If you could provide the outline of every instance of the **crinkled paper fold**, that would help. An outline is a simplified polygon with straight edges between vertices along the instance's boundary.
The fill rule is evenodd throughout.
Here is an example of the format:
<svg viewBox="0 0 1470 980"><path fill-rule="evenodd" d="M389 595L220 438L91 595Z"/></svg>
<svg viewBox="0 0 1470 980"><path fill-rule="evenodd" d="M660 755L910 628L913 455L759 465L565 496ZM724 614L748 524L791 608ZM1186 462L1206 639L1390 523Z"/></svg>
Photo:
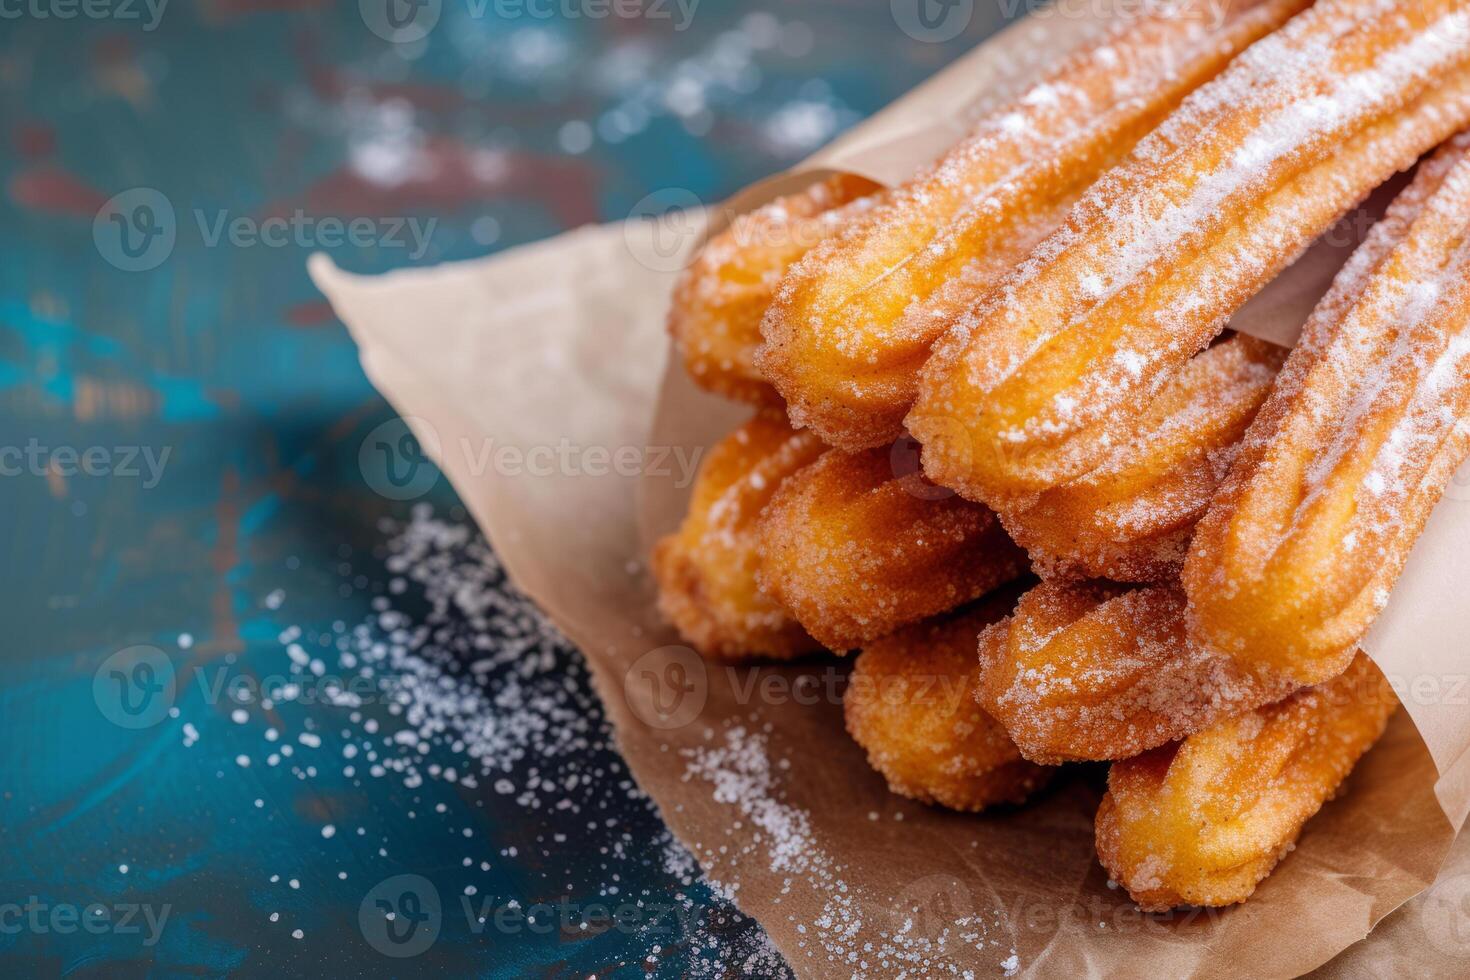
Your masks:
<svg viewBox="0 0 1470 980"><path fill-rule="evenodd" d="M891 796L843 730L839 698L842 667L835 662L739 669L703 665L658 620L645 560L652 539L678 524L697 455L748 411L700 393L671 361L663 321L675 263L648 262L650 224L586 228L486 259L371 278L348 275L317 255L310 270L359 345L366 374L428 446L518 583L584 652L629 766L677 834L764 927L800 976L964 975L1212 977L1301 975L1324 965L1335 976L1381 975L1386 963L1412 963L1421 975L1452 968L1470 954L1470 849L1460 845L1439 884L1356 947L1380 919L1432 884L1470 805L1470 717L1464 637L1470 636L1470 495L1460 481L1437 510L1367 648L1407 706L1335 799L1309 824L1296 849L1247 904L1222 912L1145 918L1108 882L1093 853L1092 822L1104 770L1086 766L1022 810L983 816L954 815ZM829 170L842 169L894 183L956 140L976 113L1103 26L1099 18L1042 12L1011 27L796 169L740 194L715 220ZM1355 239L1344 234L1321 244L1235 317L1235 328L1288 344ZM508 472L485 465L487 447L552 448L582 464Z"/></svg>

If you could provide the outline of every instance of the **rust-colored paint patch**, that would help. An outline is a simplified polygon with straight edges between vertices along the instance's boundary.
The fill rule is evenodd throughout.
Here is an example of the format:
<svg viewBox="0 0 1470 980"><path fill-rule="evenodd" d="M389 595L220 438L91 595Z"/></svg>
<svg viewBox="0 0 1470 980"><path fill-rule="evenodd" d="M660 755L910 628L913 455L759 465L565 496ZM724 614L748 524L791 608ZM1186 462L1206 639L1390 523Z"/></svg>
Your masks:
<svg viewBox="0 0 1470 980"><path fill-rule="evenodd" d="M67 171L50 164L43 164L20 172L12 176L7 189L9 198L17 206L37 212L68 214L92 218L107 200L107 195Z"/></svg>
<svg viewBox="0 0 1470 980"><path fill-rule="evenodd" d="M292 327L307 328L325 326L337 321L330 304L325 301L309 301L290 306L284 312L285 322Z"/></svg>
<svg viewBox="0 0 1470 980"><path fill-rule="evenodd" d="M26 159L33 160L45 157L54 152L56 145L56 137L54 129L48 125L37 121L22 121L13 126L10 141L18 156Z"/></svg>

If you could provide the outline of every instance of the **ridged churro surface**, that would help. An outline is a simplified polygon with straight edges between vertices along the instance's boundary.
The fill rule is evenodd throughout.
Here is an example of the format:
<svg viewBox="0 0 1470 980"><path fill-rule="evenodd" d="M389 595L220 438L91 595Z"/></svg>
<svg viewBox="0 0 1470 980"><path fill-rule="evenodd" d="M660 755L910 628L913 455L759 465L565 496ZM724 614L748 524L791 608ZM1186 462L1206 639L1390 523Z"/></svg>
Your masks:
<svg viewBox="0 0 1470 980"><path fill-rule="evenodd" d="M1185 572L1196 637L1250 665L1263 665L1313 683L1340 652L1354 647L1380 612L1434 506L1470 449L1470 135L1463 135L1430 160L1347 265L1312 318L1260 417L1248 433L1241 457L1200 530Z"/></svg>
<svg viewBox="0 0 1470 980"><path fill-rule="evenodd" d="M836 175L734 219L726 229L711 239L676 283L667 325L677 344L689 374L703 389L745 402L778 404L780 399L754 366L754 353L761 340L760 321L771 302L776 284L792 263L825 238L830 237L870 205L880 185L853 175Z"/></svg>
<svg viewBox="0 0 1470 980"><path fill-rule="evenodd" d="M1096 821L1096 844L1101 863L1144 910L1162 910L1181 905L1222 906L1246 900L1291 848L1305 823L1332 797L1358 760L1378 740L1397 705L1392 689L1364 654L1359 654L1345 674L1327 684L1304 689L1284 700L1222 722L1183 741L1113 765Z"/></svg>
<svg viewBox="0 0 1470 980"><path fill-rule="evenodd" d="M1103 582L1051 583L1039 585L1023 597L1012 616L988 628L980 639L981 679L976 692L981 705L1005 727L1026 758L1039 763L1124 759L1201 730L1220 719L1284 697L1297 686L1279 679L1264 679L1242 672L1229 658L1193 647L1187 640L1184 621L1185 597L1177 584L1133 588Z"/></svg>
<svg viewBox="0 0 1470 980"><path fill-rule="evenodd" d="M924 445L924 469L937 482L1001 509L1090 472L1132 433L1157 392L1225 326L1230 315L1372 189L1470 121L1470 1L1322 0L1239 56L1225 72L1193 94L1121 164L1091 187L1058 231L936 345L907 426Z"/></svg>
<svg viewBox="0 0 1470 980"><path fill-rule="evenodd" d="M880 445L896 438L917 389L918 374L933 344L954 319L993 286L1057 224L1090 183L1116 162L1192 90L1224 68L1232 56L1306 5L1306 0L1182 0L1158 5L1072 57L1013 102L983 119L972 134L932 166L805 256L782 281L762 327L765 343L757 357L761 370L786 399L794 422L813 428L830 444L852 450Z"/></svg>
<svg viewBox="0 0 1470 980"><path fill-rule="evenodd" d="M822 643L838 652L854 649L904 626L958 607L1023 574L1027 568L1024 552L1012 543L991 510L933 486L918 473L896 474L893 452L885 448L849 454L833 449L785 482L760 519L760 586Z"/></svg>
<svg viewBox="0 0 1470 980"><path fill-rule="evenodd" d="M870 764L886 779L893 793L959 810L977 811L999 803L1020 803L1049 779L1052 770L1026 762L999 724L982 710L973 697L979 668L975 655L976 639L982 629L1006 613L1014 594L985 599L973 610L910 627L872 644L857 657L843 700L847 730L867 752Z"/></svg>
<svg viewBox="0 0 1470 980"><path fill-rule="evenodd" d="M656 544L651 567L659 587L659 608L687 642L705 656L722 659L789 658L820 647L781 607L759 591L755 577L758 564L756 523L758 516L784 479L818 457L826 448L810 433L792 431L782 411L770 409L760 412L712 448L699 468L688 512L679 530Z"/></svg>
<svg viewBox="0 0 1470 980"><path fill-rule="evenodd" d="M1159 582L1176 580L1194 529L1233 462L1240 440L1266 397L1287 352L1275 345L1237 334L1195 357L1168 383L1136 427L1134 434L1088 475L1041 493L1031 505L1000 514L1012 537L1027 550L1043 577L1073 579L1104 578L1122 582Z"/></svg>

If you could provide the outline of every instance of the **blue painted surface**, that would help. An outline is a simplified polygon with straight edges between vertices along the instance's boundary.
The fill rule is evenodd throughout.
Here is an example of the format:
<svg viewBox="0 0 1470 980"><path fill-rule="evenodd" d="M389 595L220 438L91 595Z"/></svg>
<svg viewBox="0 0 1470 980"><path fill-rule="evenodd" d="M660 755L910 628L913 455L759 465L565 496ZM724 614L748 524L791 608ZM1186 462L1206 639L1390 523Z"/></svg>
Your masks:
<svg viewBox="0 0 1470 980"><path fill-rule="evenodd" d="M430 778L415 787L344 764L345 746L368 744L343 707L288 702L244 712L193 682L199 677L261 677L290 671L283 631L332 640L375 618L374 601L392 589L384 545L416 504L374 494L357 455L365 435L392 416L362 376L352 345L305 277L304 256L320 247L346 268L364 272L478 256L586 221L620 219L651 190L682 186L710 202L793 160L941 67L991 29L984 9L955 40L921 44L898 30L888 4L822 0L761 5L703 0L690 20L531 16L523 4L442 0L440 22L421 43L389 43L369 30L357 3L173 0L153 30L134 20L42 17L48 1L0 23L0 450L12 465L0 479L0 552L7 628L0 649L0 951L6 975L467 974L510 976L737 975L759 929L665 867L662 823L635 791L594 718L590 741L555 764L581 774L578 813L528 807L501 793ZM478 931L453 911L468 885L494 902L607 901L615 875L616 900L687 906L699 914L698 930ZM420 956L390 959L366 942L357 911L372 886L403 873L430 879L446 905L441 936ZM171 715L136 730L115 723L107 658L140 643L157 649L180 680ZM117 268L122 243L104 201L141 186L172 208L173 247L148 271ZM37 926L26 905L82 909L93 903L168 915L159 931L67 928L65 919ZM246 238L211 240L220 217L254 226L300 213L316 231L279 247ZM559 647L544 675L596 716L577 653ZM368 245L322 243L321 218L376 220ZM442 629L447 671L476 638L452 609ZM467 520L442 479L423 498L449 526ZM434 222L422 251L387 239L393 221ZM429 621L429 605L415 586L391 598L413 624ZM455 675L490 698L505 688L509 671ZM297 751L271 767L268 727Z"/></svg>

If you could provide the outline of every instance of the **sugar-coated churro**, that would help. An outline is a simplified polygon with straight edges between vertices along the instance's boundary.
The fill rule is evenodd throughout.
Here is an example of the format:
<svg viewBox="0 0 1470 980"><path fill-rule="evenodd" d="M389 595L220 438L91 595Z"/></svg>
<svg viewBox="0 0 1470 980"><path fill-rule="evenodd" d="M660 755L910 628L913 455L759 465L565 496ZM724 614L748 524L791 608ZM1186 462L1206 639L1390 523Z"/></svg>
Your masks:
<svg viewBox="0 0 1470 980"><path fill-rule="evenodd" d="M1012 543L991 510L930 485L918 472L898 476L889 448L847 454L834 449L784 482L760 519L760 564L758 579L762 588L823 644L838 652L856 648L905 626L962 605L1023 574L1027 567L1024 553Z"/></svg>
<svg viewBox="0 0 1470 980"><path fill-rule="evenodd" d="M1096 818L1096 845L1101 863L1144 910L1163 910L1182 905L1223 906L1246 900L1294 844L1303 826L1336 791L1358 760L1378 739L1398 704L1389 685L1364 654L1358 655L1347 672L1327 684L1304 689L1284 700L1224 721L1177 744L1162 747L1112 766L1105 795Z"/></svg>
<svg viewBox="0 0 1470 980"><path fill-rule="evenodd" d="M1196 648L1187 641L1184 618L1185 598L1177 583L1132 589L1112 583L1048 583L1036 587L1023 597L1012 616L989 627L979 640L981 679L976 692L981 705L1004 726L1025 757L1037 763L1123 759L1197 732L1218 720L1284 697L1298 686L1270 676L1260 677L1241 671L1230 658Z"/></svg>
<svg viewBox="0 0 1470 980"><path fill-rule="evenodd" d="M1121 164L1091 187L1058 231L936 345L907 426L924 445L924 469L937 482L1002 509L1095 469L1132 431L1159 390L1224 327L1230 315L1372 189L1470 121L1470 1L1321 0L1245 52L1223 73L1193 94Z"/></svg>
<svg viewBox="0 0 1470 980"><path fill-rule="evenodd" d="M1156 5L1074 56L1011 103L986 116L967 139L791 267L761 327L766 342L757 356L760 369L786 399L794 422L814 429L830 444L852 450L880 445L897 438L930 348L956 316L987 291L1055 227L1090 183L1117 161L1193 89L1218 73L1238 52L1303 8L1308 0L1183 0Z"/></svg>
<svg viewBox="0 0 1470 980"><path fill-rule="evenodd" d="M977 811L1000 803L1020 803L1048 781L1053 769L1026 762L999 724L982 710L973 697L978 670L974 646L981 630L1007 612L1015 594L1007 592L985 599L971 610L906 628L867 647L856 659L843 700L848 733L866 750L870 764L885 777L893 793L958 810Z"/></svg>
<svg viewBox="0 0 1470 980"><path fill-rule="evenodd" d="M738 217L707 243L676 284L667 325L677 344L689 375L703 388L730 398L753 403L779 403L779 397L754 366L754 354L761 340L760 321L771 302L776 283L792 264L816 244L835 233L870 204L880 185L861 177L839 174Z"/></svg>
<svg viewBox="0 0 1470 980"><path fill-rule="evenodd" d="M659 541L652 557L652 569L659 586L659 609L689 644L706 656L722 659L790 658L820 647L780 606L758 590L755 577L758 564L756 520L783 480L817 458L826 449L812 433L793 431L780 409L766 409L756 415L711 449L699 469L688 513L678 531Z"/></svg>
<svg viewBox="0 0 1470 980"><path fill-rule="evenodd" d="M1040 573L1049 578L1105 578L1126 583L1175 580L1196 523L1203 516L1234 459L1239 441L1266 397L1287 352L1275 345L1237 334L1195 357L1163 390L1141 420L1131 438L1117 447L1096 470L1078 479L1041 493L1031 505L1000 514L1013 539L1026 548Z"/></svg>
<svg viewBox="0 0 1470 980"><path fill-rule="evenodd" d="M1412 547L1470 446L1470 138L1459 136L1429 160L1346 266L1310 320L1269 401L1248 433L1240 457L1200 530L1184 572L1196 639L1236 656L1243 665L1271 668L1312 683L1346 650L1354 647L1383 607Z"/></svg>

